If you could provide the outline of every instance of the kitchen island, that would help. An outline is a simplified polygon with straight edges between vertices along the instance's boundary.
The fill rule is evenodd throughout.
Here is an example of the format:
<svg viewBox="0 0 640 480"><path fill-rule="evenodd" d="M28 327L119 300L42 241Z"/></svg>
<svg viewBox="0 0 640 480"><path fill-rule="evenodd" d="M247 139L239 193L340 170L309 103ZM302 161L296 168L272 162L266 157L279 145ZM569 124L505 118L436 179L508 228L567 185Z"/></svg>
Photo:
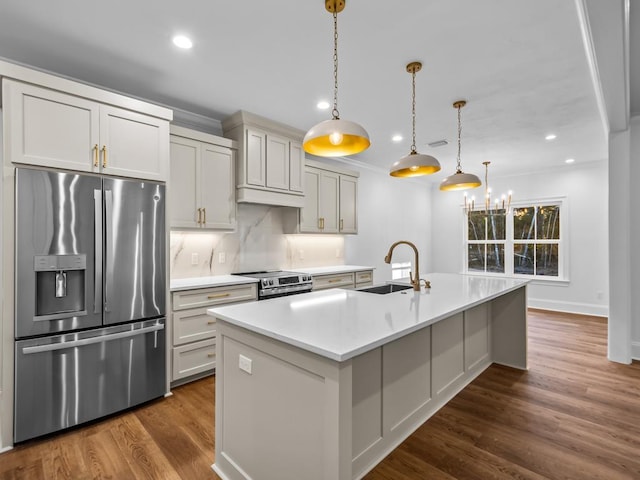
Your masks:
<svg viewBox="0 0 640 480"><path fill-rule="evenodd" d="M447 274L430 274L431 288L417 292L410 289L383 295L351 290L334 289L246 304L211 309L207 312L218 320L216 390L216 456L213 468L224 480L249 479L342 480L360 478L493 362L521 369L527 369L526 280Z"/></svg>

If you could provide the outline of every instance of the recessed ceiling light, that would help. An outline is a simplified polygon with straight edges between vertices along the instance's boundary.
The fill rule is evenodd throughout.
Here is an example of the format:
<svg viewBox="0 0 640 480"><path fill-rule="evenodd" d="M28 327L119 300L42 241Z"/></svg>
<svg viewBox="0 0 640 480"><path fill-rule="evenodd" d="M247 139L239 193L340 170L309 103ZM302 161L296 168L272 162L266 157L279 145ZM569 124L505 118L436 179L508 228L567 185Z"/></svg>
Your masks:
<svg viewBox="0 0 640 480"><path fill-rule="evenodd" d="M575 159L571 158L568 159L567 160L566 158L565 163L570 164L575 162Z"/></svg>
<svg viewBox="0 0 640 480"><path fill-rule="evenodd" d="M325 110L329 108L330 107L330 103L326 101L319 101L317 104L317 108L323 110Z"/></svg>
<svg viewBox="0 0 640 480"><path fill-rule="evenodd" d="M190 38L187 37L183 35L175 35L172 40L175 46L176 46L183 49L188 49L192 48L193 44Z"/></svg>
<svg viewBox="0 0 640 480"><path fill-rule="evenodd" d="M399 142L403 140L403 139L402 135L397 134L392 136L392 141L395 142Z"/></svg>
<svg viewBox="0 0 640 480"><path fill-rule="evenodd" d="M545 136L545 140L549 141L553 140L557 138L557 135L553 134L549 134Z"/></svg>

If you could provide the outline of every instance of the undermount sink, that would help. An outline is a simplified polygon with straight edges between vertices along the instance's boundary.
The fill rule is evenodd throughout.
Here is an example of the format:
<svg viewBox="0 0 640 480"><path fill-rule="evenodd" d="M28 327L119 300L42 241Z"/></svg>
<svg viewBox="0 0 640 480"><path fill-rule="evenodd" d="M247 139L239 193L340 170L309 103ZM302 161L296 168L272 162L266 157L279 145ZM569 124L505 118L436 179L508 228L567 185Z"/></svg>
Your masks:
<svg viewBox="0 0 640 480"><path fill-rule="evenodd" d="M386 284L384 285L380 285L366 288L358 289L358 291L377 294L387 294L405 290L413 288L411 285L395 284Z"/></svg>

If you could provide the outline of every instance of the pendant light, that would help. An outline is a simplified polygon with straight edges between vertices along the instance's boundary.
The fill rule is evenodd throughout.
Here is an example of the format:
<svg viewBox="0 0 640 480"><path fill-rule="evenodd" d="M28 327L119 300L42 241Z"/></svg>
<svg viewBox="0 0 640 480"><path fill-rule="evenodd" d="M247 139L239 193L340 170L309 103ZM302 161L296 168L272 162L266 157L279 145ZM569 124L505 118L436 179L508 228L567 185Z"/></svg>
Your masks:
<svg viewBox="0 0 640 480"><path fill-rule="evenodd" d="M440 185L440 190L446 191L461 190L475 188L481 185L481 181L476 175L462 172L460 156L461 146L461 108L466 105L466 101L460 100L453 103L453 107L458 110L458 147L456 172L452 175L445 178Z"/></svg>
<svg viewBox="0 0 640 480"><path fill-rule="evenodd" d="M422 66L421 62L411 62L406 67L407 72L412 73L412 143L410 153L394 163L390 170L390 175L396 177L410 177L433 174L441 169L439 162L435 157L425 154L421 154L416 151L415 116L415 76L417 72L421 70Z"/></svg>
<svg viewBox="0 0 640 480"><path fill-rule="evenodd" d="M310 129L306 134L303 140L303 149L308 153L319 156L332 157L350 155L362 152L370 146L369 136L365 129L357 123L340 119L337 106L338 86L338 43L337 14L345 8L345 0L325 0L325 7L327 11L333 14L334 24L334 52L333 56L334 66L334 91L332 119L321 122Z"/></svg>

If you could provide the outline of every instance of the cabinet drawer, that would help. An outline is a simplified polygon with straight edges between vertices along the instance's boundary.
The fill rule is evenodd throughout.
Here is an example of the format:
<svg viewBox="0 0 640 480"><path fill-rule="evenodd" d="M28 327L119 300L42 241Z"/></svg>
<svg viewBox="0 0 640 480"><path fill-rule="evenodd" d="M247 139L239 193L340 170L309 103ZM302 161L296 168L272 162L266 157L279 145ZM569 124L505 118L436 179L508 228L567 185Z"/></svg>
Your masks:
<svg viewBox="0 0 640 480"><path fill-rule="evenodd" d="M243 284L245 285L214 287L202 289L174 292L172 296L173 310L182 310L197 307L206 307L223 304L236 302L257 300L257 284Z"/></svg>
<svg viewBox="0 0 640 480"><path fill-rule="evenodd" d="M216 364L216 339L211 339L173 348L172 363L172 381L187 377L214 369Z"/></svg>
<svg viewBox="0 0 640 480"><path fill-rule="evenodd" d="M371 271L362 271L360 272L356 272L355 274L355 278L356 286L359 287L370 285L372 285L373 281L373 272Z"/></svg>
<svg viewBox="0 0 640 480"><path fill-rule="evenodd" d="M202 340L215 337L216 327L216 319L206 313L207 308L199 308L197 309L192 309L175 312L172 314L173 320L173 345L179 345L190 342Z"/></svg>
<svg viewBox="0 0 640 480"><path fill-rule="evenodd" d="M340 287L353 288L354 286L354 273L345 273L343 274L315 276L312 277L313 281L313 290L318 290L332 288L342 288Z"/></svg>

